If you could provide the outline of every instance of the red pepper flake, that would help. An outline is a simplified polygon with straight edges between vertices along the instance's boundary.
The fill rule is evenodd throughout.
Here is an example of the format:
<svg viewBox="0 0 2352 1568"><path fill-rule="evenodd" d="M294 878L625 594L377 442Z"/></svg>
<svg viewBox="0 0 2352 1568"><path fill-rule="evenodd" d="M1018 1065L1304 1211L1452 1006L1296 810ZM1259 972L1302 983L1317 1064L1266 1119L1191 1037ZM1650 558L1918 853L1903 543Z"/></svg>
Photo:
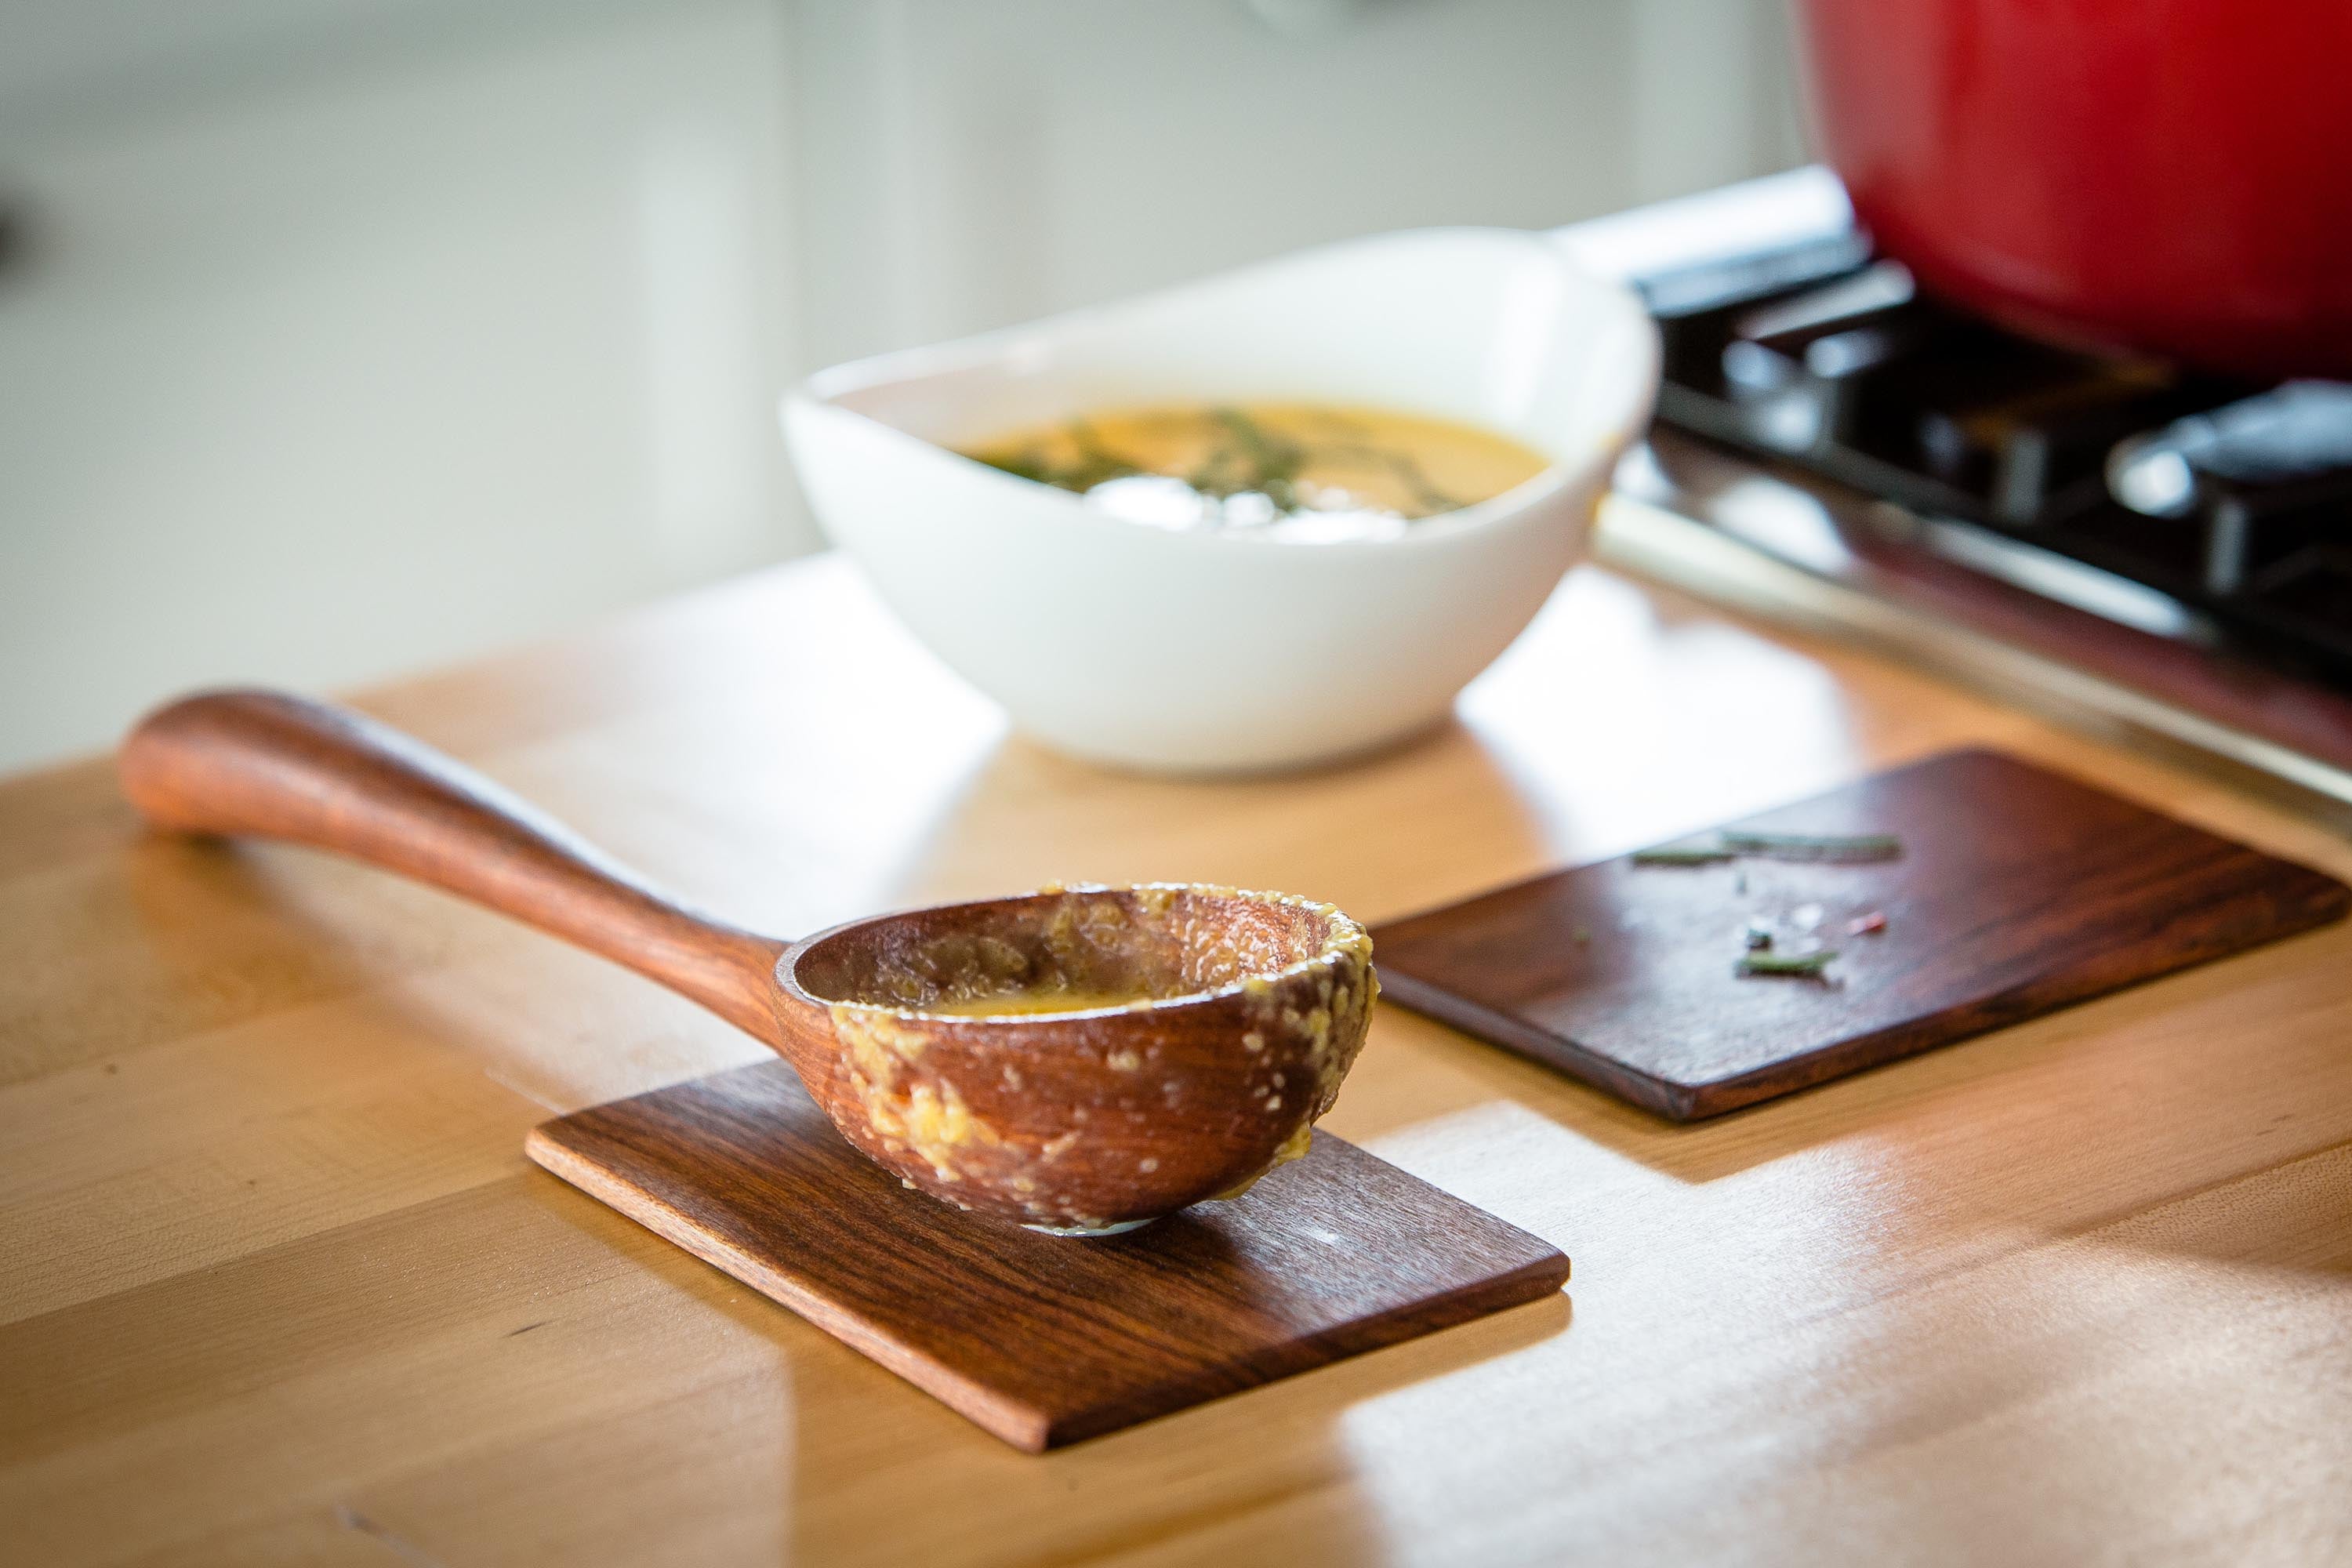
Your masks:
<svg viewBox="0 0 2352 1568"><path fill-rule="evenodd" d="M1887 925L1887 918L1883 911L1874 910L1847 921L1844 929L1847 935L1854 936L1882 932Z"/></svg>

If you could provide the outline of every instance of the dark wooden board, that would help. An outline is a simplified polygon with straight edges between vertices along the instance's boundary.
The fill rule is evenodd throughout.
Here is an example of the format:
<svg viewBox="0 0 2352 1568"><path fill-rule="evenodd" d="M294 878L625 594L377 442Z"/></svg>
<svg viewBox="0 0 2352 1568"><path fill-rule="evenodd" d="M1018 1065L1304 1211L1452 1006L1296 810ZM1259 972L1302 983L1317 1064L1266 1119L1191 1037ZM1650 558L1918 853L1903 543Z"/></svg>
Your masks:
<svg viewBox="0 0 2352 1568"><path fill-rule="evenodd" d="M567 1116L533 1130L527 1152L546 1169L787 1307L1009 1442L1034 1452L1094 1436L1558 1292L1570 1264L1555 1247L1336 1138L1318 1131L1307 1157L1276 1170L1240 1200L1190 1208L1129 1235L1096 1239L1049 1237L957 1211L908 1189L851 1149L811 1101L789 1066L762 1062Z"/></svg>
<svg viewBox="0 0 2352 1568"><path fill-rule="evenodd" d="M2340 882L1998 752L1950 752L1727 826L1774 832L1899 835L1901 858L1861 866L1748 859L1698 867L1637 865L1627 858L1551 874L1374 930L1375 956L1385 996L1541 1060L1676 1121L1706 1117L1920 1051L2342 918L2352 895ZM1818 935L1841 953L1823 979L1738 975L1748 920L1780 921L1818 904ZM1887 917L1882 932L1848 936L1845 923L1874 910Z"/></svg>

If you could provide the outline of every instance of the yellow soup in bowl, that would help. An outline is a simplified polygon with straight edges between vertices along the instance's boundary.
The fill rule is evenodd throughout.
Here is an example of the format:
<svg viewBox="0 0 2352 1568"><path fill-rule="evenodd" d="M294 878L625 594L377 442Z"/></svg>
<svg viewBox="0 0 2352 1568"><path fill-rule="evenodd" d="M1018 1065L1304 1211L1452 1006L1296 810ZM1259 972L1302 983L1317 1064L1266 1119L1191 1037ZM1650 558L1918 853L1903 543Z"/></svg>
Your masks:
<svg viewBox="0 0 2352 1568"><path fill-rule="evenodd" d="M1104 412L1010 433L964 448L964 455L1008 473L1083 495L1107 513L1130 522L1175 530L1245 531L1267 538L1307 542L1397 537L1419 521L1476 504L1518 486L1549 466L1543 456L1500 434L1452 421L1386 410L1299 404L1160 406Z"/></svg>

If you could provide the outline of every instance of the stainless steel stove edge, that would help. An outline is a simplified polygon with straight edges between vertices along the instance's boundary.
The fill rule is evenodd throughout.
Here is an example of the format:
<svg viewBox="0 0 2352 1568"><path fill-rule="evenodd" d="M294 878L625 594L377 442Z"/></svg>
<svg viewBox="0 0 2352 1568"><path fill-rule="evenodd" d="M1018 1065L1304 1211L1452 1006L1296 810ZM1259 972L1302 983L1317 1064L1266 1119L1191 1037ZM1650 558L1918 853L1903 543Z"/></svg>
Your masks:
<svg viewBox="0 0 2352 1568"><path fill-rule="evenodd" d="M2011 589L2021 604L1996 608L2002 571L2054 569L2026 546L2008 563L1954 563L1985 584L1967 591L1986 615L1930 602L1870 559L1872 541L1916 560L1937 554L1936 524L1879 501L1812 481L1797 482L1663 426L1628 459L1596 535L1595 554L1605 563L1783 624L1851 636L2003 698L2021 701L2077 728L2109 731L2284 786L2284 799L2352 832L2352 765L2163 696L2109 673L2165 654L2208 658L2198 625L2133 625L2134 584L2105 611L2079 602L2102 591L2093 569L2063 562L2086 576L2053 603L2047 581ZM2029 592L2034 617L2064 617L2062 639L2090 657L2060 658L1989 630L1984 623L2022 613ZM2136 605L2141 614L2163 619L2163 602ZM2342 736L2352 754L2352 724Z"/></svg>

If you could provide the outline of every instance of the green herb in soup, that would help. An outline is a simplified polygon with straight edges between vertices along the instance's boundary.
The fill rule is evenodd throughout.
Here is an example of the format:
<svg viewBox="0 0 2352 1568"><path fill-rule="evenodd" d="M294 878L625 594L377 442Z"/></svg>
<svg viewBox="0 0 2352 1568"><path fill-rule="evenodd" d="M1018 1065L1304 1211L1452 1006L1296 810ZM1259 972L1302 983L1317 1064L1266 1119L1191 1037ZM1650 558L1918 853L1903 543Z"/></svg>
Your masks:
<svg viewBox="0 0 2352 1568"><path fill-rule="evenodd" d="M1376 538L1402 533L1414 521L1484 501L1530 479L1548 466L1544 457L1497 433L1444 420L1381 410L1289 404L1187 405L1106 412L1002 437L965 449L965 455L1011 474L1085 495L1106 511L1131 521L1178 530L1241 530L1298 540Z"/></svg>

